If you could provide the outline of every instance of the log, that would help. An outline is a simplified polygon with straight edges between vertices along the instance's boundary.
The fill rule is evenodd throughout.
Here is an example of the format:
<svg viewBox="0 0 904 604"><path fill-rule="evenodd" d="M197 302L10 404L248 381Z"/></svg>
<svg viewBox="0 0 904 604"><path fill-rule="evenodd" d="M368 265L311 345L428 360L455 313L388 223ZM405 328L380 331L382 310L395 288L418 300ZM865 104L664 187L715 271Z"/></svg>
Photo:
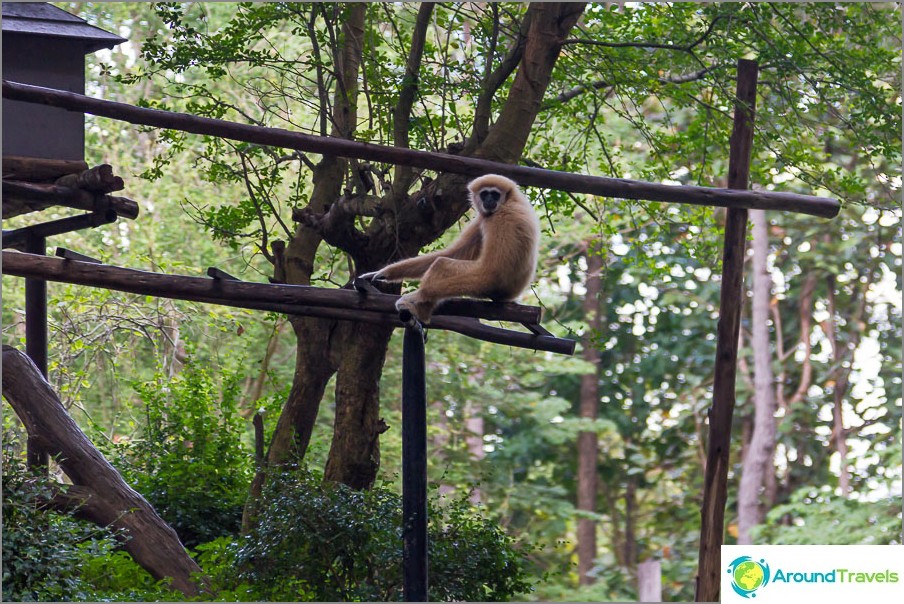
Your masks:
<svg viewBox="0 0 904 604"><path fill-rule="evenodd" d="M335 137L322 137L275 128L268 128L187 114L139 107L85 96L79 94L3 80L3 98L47 105L153 127L164 128L301 151L407 166L476 177L488 173L494 173L509 177L521 185L618 198L734 208L750 208L796 212L824 217L835 217L841 205L836 199L786 193L658 184L634 180L591 176L500 163L476 158L366 143Z"/></svg>
<svg viewBox="0 0 904 604"><path fill-rule="evenodd" d="M3 231L2 247L22 250L33 254L32 250L27 249L28 242L39 236L42 241L47 237L108 224L116 221L117 215L112 209L104 212L93 212L58 220L41 223L13 230Z"/></svg>
<svg viewBox="0 0 904 604"><path fill-rule="evenodd" d="M743 267L745 252L748 213L746 209L730 209L727 214L724 236L722 278L714 371L713 402L710 410L706 467L704 471L704 488L701 512L701 533L695 602L720 602L721 577L724 571L721 566L721 548L723 540L733 413L736 400L735 392L738 348L742 302ZM748 186L750 162L753 139L758 64L754 61L738 60L737 99L730 149L728 184L742 190Z"/></svg>
<svg viewBox="0 0 904 604"><path fill-rule="evenodd" d="M68 174L56 179L55 184L62 186L87 190L95 192L109 193L122 190L124 189L124 182L122 178L113 174L112 167L108 164L101 164L76 174Z"/></svg>
<svg viewBox="0 0 904 604"><path fill-rule="evenodd" d="M85 161L48 159L14 156L2 156L2 179L10 179L36 182L45 181L51 182L64 175L82 172L88 169L88 165Z"/></svg>
<svg viewBox="0 0 904 604"><path fill-rule="evenodd" d="M331 289L294 285L259 283L178 275L168 275L85 262L4 251L2 258L2 273L11 275L87 285L139 294L299 315L402 326L395 304L398 296L374 292L363 294L350 289ZM476 300L457 299L447 301L438 307L428 327L456 332L483 340L518 347L572 355L576 344L571 340L550 336L543 330L527 333L484 325L475 319L480 318L534 325L540 322L540 308L510 303L495 303Z"/></svg>
<svg viewBox="0 0 904 604"><path fill-rule="evenodd" d="M2 183L3 202L2 207L2 217L6 218L55 206L61 206L91 211L101 210L108 207L124 218L135 219L139 213L138 203L128 198L106 195L72 187L55 184L43 184L4 179Z"/></svg>
<svg viewBox="0 0 904 604"><path fill-rule="evenodd" d="M100 525L124 531L128 538L123 544L124 549L157 580L171 579L173 587L190 596L198 595L202 589L191 576L201 570L182 545L175 531L165 523L143 497L129 486L94 446L66 411L59 399L32 361L22 351L3 345L2 392L24 424L30 438L34 438L53 456L77 488L58 495L60 505L78 505L80 500L87 502L79 508L79 513Z"/></svg>

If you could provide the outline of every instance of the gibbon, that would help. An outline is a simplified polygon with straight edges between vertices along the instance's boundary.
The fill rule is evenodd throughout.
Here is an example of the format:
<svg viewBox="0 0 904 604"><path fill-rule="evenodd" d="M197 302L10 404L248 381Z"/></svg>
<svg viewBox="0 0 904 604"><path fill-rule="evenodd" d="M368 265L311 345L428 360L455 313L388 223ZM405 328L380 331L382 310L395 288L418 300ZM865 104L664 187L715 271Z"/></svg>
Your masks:
<svg viewBox="0 0 904 604"><path fill-rule="evenodd" d="M428 323L436 306L445 299L461 296L489 298L494 301L511 301L518 297L533 280L537 262L539 238L539 221L534 210L515 182L500 175L488 174L471 181L468 186L470 200L478 215L467 224L457 239L446 249L391 264L378 271L360 275L364 279L398 282L407 279L420 280L420 287L415 291L400 297L396 304L397 311L408 310L422 323Z"/></svg>

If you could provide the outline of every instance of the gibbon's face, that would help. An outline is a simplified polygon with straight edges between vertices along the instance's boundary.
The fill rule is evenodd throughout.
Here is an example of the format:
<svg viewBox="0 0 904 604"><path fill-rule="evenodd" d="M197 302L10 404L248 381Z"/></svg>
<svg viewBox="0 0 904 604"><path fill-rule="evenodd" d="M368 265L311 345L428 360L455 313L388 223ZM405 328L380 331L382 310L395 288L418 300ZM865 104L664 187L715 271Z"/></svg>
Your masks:
<svg viewBox="0 0 904 604"><path fill-rule="evenodd" d="M476 197L478 201L477 208L484 216L491 216L505 200L506 196L506 192L498 187L493 186L489 186L478 189Z"/></svg>

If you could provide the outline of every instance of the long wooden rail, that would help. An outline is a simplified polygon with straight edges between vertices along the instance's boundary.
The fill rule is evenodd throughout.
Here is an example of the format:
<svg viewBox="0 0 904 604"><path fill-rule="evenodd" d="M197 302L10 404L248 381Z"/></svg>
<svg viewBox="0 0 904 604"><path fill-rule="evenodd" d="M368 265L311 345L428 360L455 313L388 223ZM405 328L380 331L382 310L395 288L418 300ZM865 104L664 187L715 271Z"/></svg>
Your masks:
<svg viewBox="0 0 904 604"><path fill-rule="evenodd" d="M84 261L8 251L2 251L2 273L14 276L86 285L133 293L275 312L404 326L394 305L398 296L371 291L363 292L350 289L332 289L294 285L258 283L235 280L164 274L105 265ZM553 336L539 326L540 308L510 303L495 303L475 300L457 299L444 302L437 310L428 327L455 332L482 340L517 347L573 355L575 341ZM479 319L497 320L522 324L531 331L523 332L482 324Z"/></svg>
<svg viewBox="0 0 904 604"><path fill-rule="evenodd" d="M12 100L49 105L72 111L82 112L138 124L297 150L474 176L493 172L509 177L524 186L534 186L570 192L629 199L737 208L788 211L830 218L838 214L841 205L837 199L787 193L659 184L635 180L584 175L501 163L475 158L372 144L340 138L316 136L277 128L268 128L187 114L147 108L89 97L79 94L3 80L2 97Z"/></svg>

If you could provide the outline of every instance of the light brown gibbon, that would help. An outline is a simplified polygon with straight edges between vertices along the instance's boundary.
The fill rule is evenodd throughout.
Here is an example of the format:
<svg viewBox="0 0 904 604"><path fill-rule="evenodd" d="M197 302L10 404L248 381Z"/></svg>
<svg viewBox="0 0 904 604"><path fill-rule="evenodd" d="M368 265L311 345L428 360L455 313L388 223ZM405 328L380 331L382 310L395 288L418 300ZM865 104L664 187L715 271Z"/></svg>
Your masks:
<svg viewBox="0 0 904 604"><path fill-rule="evenodd" d="M419 289L400 297L396 304L398 311L409 310L421 323L428 323L436 306L445 299L461 296L488 298L494 301L510 301L516 299L533 280L537 262L539 238L539 222L534 210L515 182L500 175L488 174L471 181L468 186L471 202L478 215L466 225L459 236L448 248L388 265L379 271L363 274L360 278L397 283L406 279L420 280Z"/></svg>

